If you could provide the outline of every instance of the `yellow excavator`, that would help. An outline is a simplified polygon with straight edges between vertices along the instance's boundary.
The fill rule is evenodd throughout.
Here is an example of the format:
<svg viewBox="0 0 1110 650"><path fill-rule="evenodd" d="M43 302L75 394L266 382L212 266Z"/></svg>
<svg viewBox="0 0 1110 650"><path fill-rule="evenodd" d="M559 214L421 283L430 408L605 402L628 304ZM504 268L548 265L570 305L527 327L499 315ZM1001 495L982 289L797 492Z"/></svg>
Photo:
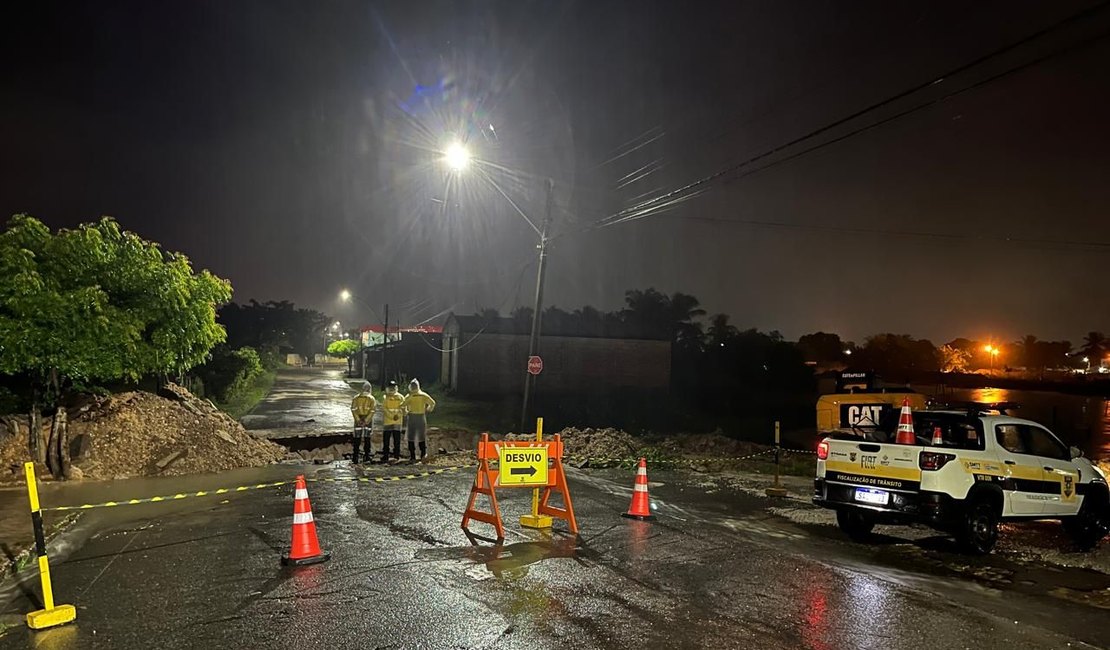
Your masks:
<svg viewBox="0 0 1110 650"><path fill-rule="evenodd" d="M926 408L926 396L906 387L882 387L872 372L842 371L836 377L836 387L834 392L821 395L817 402L816 410L818 435L834 430L872 430L878 428L882 422L890 422L894 412L900 408L904 400L908 400L912 409L917 410Z"/></svg>

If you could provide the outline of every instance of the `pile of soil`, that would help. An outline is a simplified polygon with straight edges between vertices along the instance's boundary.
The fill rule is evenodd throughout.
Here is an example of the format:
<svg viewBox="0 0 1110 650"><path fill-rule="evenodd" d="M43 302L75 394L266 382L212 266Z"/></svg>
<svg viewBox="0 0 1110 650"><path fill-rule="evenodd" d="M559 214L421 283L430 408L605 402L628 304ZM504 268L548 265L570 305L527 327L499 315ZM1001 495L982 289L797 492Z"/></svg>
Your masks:
<svg viewBox="0 0 1110 650"><path fill-rule="evenodd" d="M610 459L614 458L622 459L634 456L643 445L642 441L638 441L625 431L611 428L596 429L590 428L582 429L568 428L559 432L563 441L566 455L574 459Z"/></svg>
<svg viewBox="0 0 1110 650"><path fill-rule="evenodd" d="M723 459L744 456L765 450L766 446L730 438L718 433L706 434L686 434L663 437L651 436L637 438L624 431L612 428L594 429L567 428L559 432L563 440L567 456L573 460L632 459L642 455L674 457L702 457L712 459ZM509 434L504 438L512 440L531 440L533 436L526 434Z"/></svg>
<svg viewBox="0 0 1110 650"><path fill-rule="evenodd" d="M68 411L70 447L74 478L107 479L161 475L180 475L264 465L282 460L286 455L285 449L277 444L253 437L235 420L215 407L211 402L198 398L180 386L169 384L158 395L142 391L126 392L105 397L88 396ZM0 468L14 468L13 473L5 473L4 479L17 479L21 474L20 466L27 458L26 436L0 436ZM44 426L49 426L50 418L44 416ZM21 430L27 432L25 418Z"/></svg>

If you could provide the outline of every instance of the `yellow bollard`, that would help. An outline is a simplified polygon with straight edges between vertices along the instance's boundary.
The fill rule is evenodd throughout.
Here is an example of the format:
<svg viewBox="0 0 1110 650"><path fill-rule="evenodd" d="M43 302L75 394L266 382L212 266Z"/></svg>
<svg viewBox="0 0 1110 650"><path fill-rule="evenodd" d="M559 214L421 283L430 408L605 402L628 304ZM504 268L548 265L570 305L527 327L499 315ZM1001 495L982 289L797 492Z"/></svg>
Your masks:
<svg viewBox="0 0 1110 650"><path fill-rule="evenodd" d="M540 488L533 488L532 507L530 514L521 516L520 520L520 524L525 527L540 529L546 529L551 528L553 524L553 520L551 516L539 514ZM536 440L541 443L543 439L543 418L537 418L536 431Z"/></svg>
<svg viewBox="0 0 1110 650"><path fill-rule="evenodd" d="M53 596L41 513L33 462L28 462L24 464L35 539L35 544L43 595L44 608L27 614L26 620L29 627L36 630L57 626L74 621L76 617L75 606L66 604L55 606Z"/></svg>

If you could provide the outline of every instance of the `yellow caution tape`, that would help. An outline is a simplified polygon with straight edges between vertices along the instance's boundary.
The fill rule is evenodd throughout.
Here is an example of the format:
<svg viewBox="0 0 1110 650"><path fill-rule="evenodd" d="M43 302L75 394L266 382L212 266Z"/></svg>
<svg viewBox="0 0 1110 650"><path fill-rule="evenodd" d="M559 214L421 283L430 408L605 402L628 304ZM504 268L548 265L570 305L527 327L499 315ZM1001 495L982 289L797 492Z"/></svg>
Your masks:
<svg viewBox="0 0 1110 650"><path fill-rule="evenodd" d="M290 480L250 485L222 488L162 496L157 496L105 502L100 503L41 508L45 511L71 511L159 502L226 494L233 492L243 492L292 485L296 480ZM306 478L306 482L341 482L384 483L420 479L475 466L472 464L439 468L422 472L395 476Z"/></svg>

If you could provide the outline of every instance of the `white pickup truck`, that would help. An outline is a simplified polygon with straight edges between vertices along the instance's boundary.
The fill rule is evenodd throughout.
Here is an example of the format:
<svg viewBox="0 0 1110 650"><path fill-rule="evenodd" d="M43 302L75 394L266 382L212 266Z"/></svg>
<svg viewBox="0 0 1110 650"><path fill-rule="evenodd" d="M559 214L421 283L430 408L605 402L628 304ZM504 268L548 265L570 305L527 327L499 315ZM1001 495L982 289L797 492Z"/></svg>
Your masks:
<svg viewBox="0 0 1110 650"><path fill-rule="evenodd" d="M836 510L839 527L857 542L868 538L875 524L902 524L923 523L954 536L967 553L988 554L997 541L999 521L1059 519L1080 548L1091 548L1110 531L1110 504L1106 476L1075 448L1069 448L1047 429L1037 423L992 412L972 409L916 411L913 415L916 444L895 444L892 427L835 432L819 442L814 504Z"/></svg>

